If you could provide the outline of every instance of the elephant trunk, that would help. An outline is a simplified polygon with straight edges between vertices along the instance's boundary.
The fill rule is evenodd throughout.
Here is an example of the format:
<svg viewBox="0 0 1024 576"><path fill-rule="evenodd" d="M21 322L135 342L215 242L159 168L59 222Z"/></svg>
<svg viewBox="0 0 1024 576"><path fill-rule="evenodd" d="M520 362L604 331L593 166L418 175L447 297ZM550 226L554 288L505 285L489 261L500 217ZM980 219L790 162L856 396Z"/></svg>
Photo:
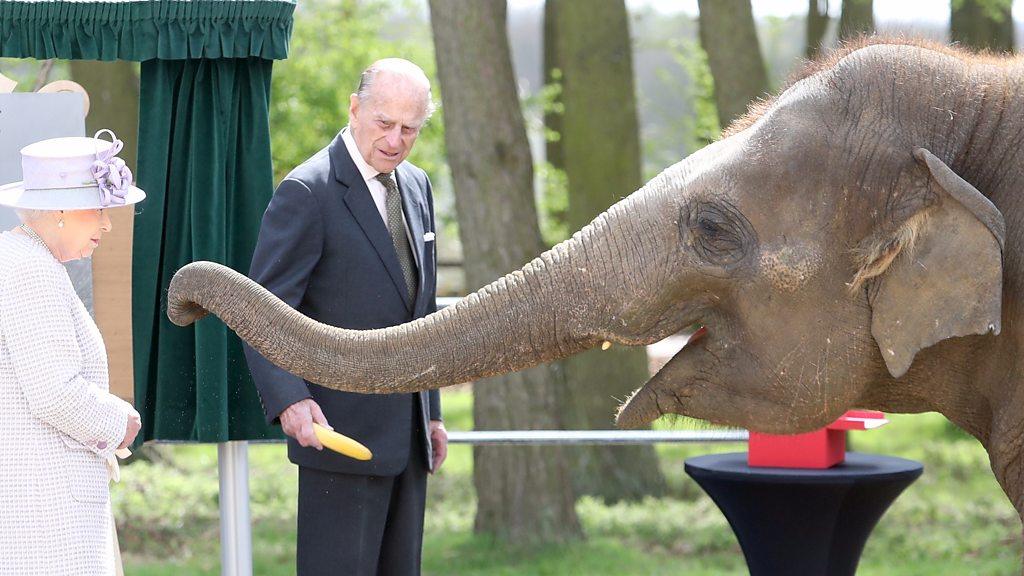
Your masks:
<svg viewBox="0 0 1024 576"><path fill-rule="evenodd" d="M483 288L449 308L410 323L384 329L360 331L336 328L307 318L246 277L226 267L210 262L195 262L177 271L169 288L168 315L173 322L184 327L211 312L217 315L246 342L275 364L311 382L330 388L369 393L403 392L440 387L518 370L569 355L597 345L604 339L584 300L594 297L594 284L588 281L579 234L516 271Z"/></svg>
<svg viewBox="0 0 1024 576"><path fill-rule="evenodd" d="M658 210L670 198L667 173L617 204L572 237L522 267L436 314L391 328L361 331L332 327L307 318L246 277L215 263L199 262L185 266L174 276L169 289L168 317L176 324L185 326L211 312L217 315L245 341L275 364L307 380L329 388L368 393L405 392L440 387L516 371L592 348L605 340L628 344L648 344L686 326L674 316L652 320L635 312L657 293L666 273L665 256L657 245L675 238L675 209Z"/></svg>

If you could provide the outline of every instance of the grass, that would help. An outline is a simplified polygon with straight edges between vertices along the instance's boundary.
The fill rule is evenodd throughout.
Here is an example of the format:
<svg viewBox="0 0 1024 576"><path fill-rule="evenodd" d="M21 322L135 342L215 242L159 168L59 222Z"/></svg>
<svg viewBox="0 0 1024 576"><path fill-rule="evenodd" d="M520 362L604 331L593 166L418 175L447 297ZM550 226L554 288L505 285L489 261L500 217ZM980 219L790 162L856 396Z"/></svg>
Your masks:
<svg viewBox="0 0 1024 576"><path fill-rule="evenodd" d="M747 573L742 554L722 514L683 472L683 460L694 455L745 450L744 445L658 445L662 468L670 484L669 497L611 505L583 497L576 506L588 538L575 544L514 550L472 530L476 502L472 484L472 448L454 445L442 472L430 480L424 549L423 572L428 575L741 575ZM991 475L986 454L977 441L956 429L938 414L891 416L892 424L881 430L850 435L854 450L900 456L924 462L926 473L899 498L876 528L862 555L860 576L945 574L1002 575L1020 572L1021 522ZM158 458L152 462L137 462L126 468L112 494L129 575L219 575L216 447L207 445L158 446ZM250 480L255 574L271 576L293 574L295 526L295 468L287 462L283 444L250 447ZM445 392L446 425L453 430L472 429L472 398L468 390ZM683 419L657 423L660 428L702 427L700 423Z"/></svg>

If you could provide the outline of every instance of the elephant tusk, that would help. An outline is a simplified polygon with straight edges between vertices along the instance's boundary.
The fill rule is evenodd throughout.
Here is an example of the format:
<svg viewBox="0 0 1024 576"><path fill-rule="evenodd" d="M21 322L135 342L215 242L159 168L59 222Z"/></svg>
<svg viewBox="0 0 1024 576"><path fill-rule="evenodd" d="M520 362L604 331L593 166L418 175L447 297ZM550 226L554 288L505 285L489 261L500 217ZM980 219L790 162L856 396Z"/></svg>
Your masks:
<svg viewBox="0 0 1024 576"><path fill-rule="evenodd" d="M601 345L601 351L605 351L611 348L612 344L610 341L604 340Z"/></svg>

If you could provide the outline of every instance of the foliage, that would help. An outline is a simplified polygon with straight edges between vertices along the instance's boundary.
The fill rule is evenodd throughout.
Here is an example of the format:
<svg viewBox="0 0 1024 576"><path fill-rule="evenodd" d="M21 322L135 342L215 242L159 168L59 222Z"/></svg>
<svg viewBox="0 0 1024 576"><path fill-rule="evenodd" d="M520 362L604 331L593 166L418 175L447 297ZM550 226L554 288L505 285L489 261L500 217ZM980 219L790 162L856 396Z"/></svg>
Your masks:
<svg viewBox="0 0 1024 576"><path fill-rule="evenodd" d="M684 130L688 138L688 147L692 150L698 149L718 139L721 129L718 122L717 109L714 94L714 82L708 64L707 55L698 42L693 40L672 40L669 45L673 58L687 73L689 82L680 87L681 97L692 99L694 108L694 116L683 119ZM665 82L673 82L672 78L665 77Z"/></svg>
<svg viewBox="0 0 1024 576"><path fill-rule="evenodd" d="M26 58L0 58L0 73L17 82L15 92L32 92L40 78L40 74L46 61ZM51 68L43 81L43 85L53 81L70 79L69 63L65 60L54 60Z"/></svg>
<svg viewBox="0 0 1024 576"><path fill-rule="evenodd" d="M644 164L643 179L648 180L664 169L719 138L720 132L712 78L705 53L696 39L684 39L652 26L654 33L637 39L636 53L667 55L669 62L650 72L654 76L647 82L653 86L646 92L638 90L638 107L642 118L650 118L642 123L642 139Z"/></svg>
<svg viewBox="0 0 1024 576"><path fill-rule="evenodd" d="M546 245L552 246L564 240L570 236L570 231L567 223L566 216L569 206L568 181L565 171L557 168L549 162L543 162L538 167L538 173L541 183L537 196L537 206L539 222L542 237Z"/></svg>
<svg viewBox="0 0 1024 576"><path fill-rule="evenodd" d="M570 234L566 219L569 203L567 178L565 171L548 161L537 164L536 171L541 185L537 188L536 198L539 223L544 243L551 246L567 238ZM543 86L536 94L522 98L522 109L529 133L542 133L546 143L559 142L562 134L544 124L544 117L551 115L561 115L564 111L564 106L560 99L562 89L560 69L554 69L551 73L553 81Z"/></svg>

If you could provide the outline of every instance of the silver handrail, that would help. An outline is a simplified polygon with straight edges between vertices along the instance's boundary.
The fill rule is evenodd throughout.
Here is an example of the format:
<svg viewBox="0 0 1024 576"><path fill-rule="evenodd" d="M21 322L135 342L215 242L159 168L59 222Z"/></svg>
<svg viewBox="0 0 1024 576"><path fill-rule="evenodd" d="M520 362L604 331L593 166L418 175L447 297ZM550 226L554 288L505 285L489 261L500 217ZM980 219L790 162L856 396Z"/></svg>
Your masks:
<svg viewBox="0 0 1024 576"><path fill-rule="evenodd" d="M661 443L701 443L744 442L748 440L749 434L744 430L653 431L649 430L631 431L609 430L544 430L506 431L449 431L448 435L450 444L499 445L627 445Z"/></svg>

